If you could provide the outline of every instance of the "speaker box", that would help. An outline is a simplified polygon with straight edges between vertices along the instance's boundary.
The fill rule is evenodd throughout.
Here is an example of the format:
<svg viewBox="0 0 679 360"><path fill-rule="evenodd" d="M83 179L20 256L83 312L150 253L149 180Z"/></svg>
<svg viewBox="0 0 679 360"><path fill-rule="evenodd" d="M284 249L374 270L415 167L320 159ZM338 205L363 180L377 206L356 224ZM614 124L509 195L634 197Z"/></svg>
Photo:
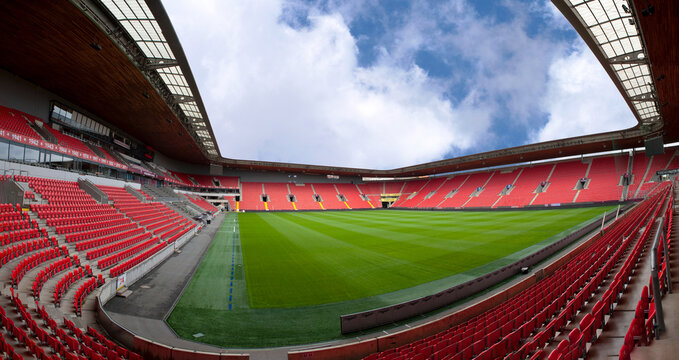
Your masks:
<svg viewBox="0 0 679 360"><path fill-rule="evenodd" d="M645 153L647 157L664 154L664 146L662 136L651 138L645 140Z"/></svg>

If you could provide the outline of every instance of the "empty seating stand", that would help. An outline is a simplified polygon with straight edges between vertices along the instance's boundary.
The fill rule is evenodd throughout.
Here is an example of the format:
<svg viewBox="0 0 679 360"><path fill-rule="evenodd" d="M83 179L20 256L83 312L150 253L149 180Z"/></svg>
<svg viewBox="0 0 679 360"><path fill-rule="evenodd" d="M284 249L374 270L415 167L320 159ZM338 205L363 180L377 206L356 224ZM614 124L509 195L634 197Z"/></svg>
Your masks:
<svg viewBox="0 0 679 360"><path fill-rule="evenodd" d="M318 202L315 200L314 195L315 195L313 190L311 184L291 184L289 185L291 193L295 195L296 203L296 208L299 210L320 210L322 209Z"/></svg>
<svg viewBox="0 0 679 360"><path fill-rule="evenodd" d="M93 157L99 157L95 153L84 144L81 140L71 136L62 133L48 126L46 129L51 132L58 141L60 145L70 148L89 155Z"/></svg>
<svg viewBox="0 0 679 360"><path fill-rule="evenodd" d="M214 214L219 211L219 209L208 202L202 197L198 195L193 196L195 195L184 194L184 195L189 201L198 206L202 209L213 214Z"/></svg>
<svg viewBox="0 0 679 360"><path fill-rule="evenodd" d="M2 106L0 106L0 129L6 130L18 134L25 136L29 138L41 140L41 137L28 125L31 120L31 116L20 111Z"/></svg>
<svg viewBox="0 0 679 360"><path fill-rule="evenodd" d="M436 177L438 178L433 178L426 182L424 186L420 189L419 189L415 195L408 199L407 199L400 203L399 207L405 207L414 208L419 206L431 193L436 191L446 181L446 177Z"/></svg>
<svg viewBox="0 0 679 360"><path fill-rule="evenodd" d="M239 206L241 210L266 210L264 203L262 200L262 196L264 192L262 185L262 183L256 182L244 182L240 185L242 186L241 196Z"/></svg>
<svg viewBox="0 0 679 360"><path fill-rule="evenodd" d="M401 195L392 205L392 207L408 207L409 202L410 204L409 198L416 196L416 193L420 191L427 183L430 180L426 179L417 179L415 180L407 181L403 187L403 190L400 191Z"/></svg>
<svg viewBox="0 0 679 360"><path fill-rule="evenodd" d="M472 207L493 207L495 203L499 201L501 192L507 189L507 186L512 184L521 170L514 170L508 172L496 171L485 185L483 190L475 197L473 197L463 206L467 208Z"/></svg>
<svg viewBox="0 0 679 360"><path fill-rule="evenodd" d="M577 202L601 201L620 200L622 195L623 186L620 184L621 178L626 172L627 162L627 156L609 156L607 157L596 158L592 160L592 165L588 175L588 184L586 189L580 191L577 198Z"/></svg>
<svg viewBox="0 0 679 360"><path fill-rule="evenodd" d="M457 188L457 192L451 197L445 199L442 203L437 206L440 208L458 208L462 207L472 199L472 195L485 185L493 174L491 173L484 172L480 173L471 174L465 177L462 184Z"/></svg>
<svg viewBox="0 0 679 360"><path fill-rule="evenodd" d="M467 176L455 176L444 179L445 180L436 191L434 194L427 198L428 195L425 194L425 199L420 202L417 206L419 208L436 208L439 204L443 202L450 193L459 187L462 182Z"/></svg>
<svg viewBox="0 0 679 360"><path fill-rule="evenodd" d="M358 188L356 184L341 183L337 183L336 186L339 193L343 195L346 199L350 209L367 209L371 208L376 207L377 204L372 204L362 198Z"/></svg>
<svg viewBox="0 0 679 360"><path fill-rule="evenodd" d="M320 195L324 209L345 210L349 208L347 204L339 199L339 193L336 188L335 184L329 183L316 183L311 185L316 194Z"/></svg>
<svg viewBox="0 0 679 360"><path fill-rule="evenodd" d="M10 281L3 285L8 286L9 301L0 304L0 356L11 359L33 358L42 359L86 359L135 360L142 359L139 355L117 345L99 333L78 328L70 320L63 318L56 319L51 317L40 302L40 293L45 283L52 278L58 279L56 286L57 302L62 302L67 293L73 299L73 307L65 309L64 313L80 314L84 301L104 280L103 276L93 277L89 266L82 266L78 257L69 253L66 246L60 245L55 237L48 238L46 229L33 220L27 222L29 212L47 221L49 226L67 233L75 224L85 227L100 223L102 219L97 212L97 207L77 190L77 184L52 180L22 177L22 181L27 182L44 194L47 204L41 204L34 210L27 211L16 204L0 204L0 221L9 221L0 231L0 267L11 268ZM18 296L26 281L29 285L22 293L34 297L37 306L30 310ZM70 287L75 288L73 292L65 291Z"/></svg>
<svg viewBox="0 0 679 360"><path fill-rule="evenodd" d="M100 189L108 195L109 199L113 200L114 206L127 216L130 219L135 221L136 225L145 227L147 231L155 235L160 239L172 243L191 230L197 225L159 202L143 203L124 189L107 186L99 186ZM132 247L138 251L145 249L139 245ZM116 256L114 263L125 258L121 256ZM132 252L127 255L132 255L136 252ZM105 262L108 266L112 264ZM128 245L133 245L128 241Z"/></svg>
<svg viewBox="0 0 679 360"><path fill-rule="evenodd" d="M585 315L578 328L568 332L567 337L554 345L554 358L574 359L584 356L585 344L593 340L601 314L607 314L611 308L606 301L612 301L622 289L623 280L632 268L625 264L612 282L604 282L618 263L633 264L635 252L649 239L652 226L647 225L654 221L668 192L665 185L663 190L633 208L611 225L585 249L581 247L577 253L550 275L493 308L439 333L405 345L370 355L366 359L503 359L547 358L547 353L544 349L574 316L579 313L585 303L602 284L612 289L594 315Z"/></svg>
<svg viewBox="0 0 679 360"><path fill-rule="evenodd" d="M288 183L266 183L262 185L268 197L268 210L294 210L293 204L289 197Z"/></svg>
<svg viewBox="0 0 679 360"><path fill-rule="evenodd" d="M555 165L549 164L547 165L538 165L530 167L524 167L522 170L509 194L502 196L500 200L496 203L494 207L519 207L531 204L533 199L537 196L536 191L542 182L546 181Z"/></svg>
<svg viewBox="0 0 679 360"><path fill-rule="evenodd" d="M575 197L577 181L585 177L587 168L590 165L578 160L559 163L557 163L549 180L549 184L545 192L539 193L533 203L535 205L572 203Z"/></svg>

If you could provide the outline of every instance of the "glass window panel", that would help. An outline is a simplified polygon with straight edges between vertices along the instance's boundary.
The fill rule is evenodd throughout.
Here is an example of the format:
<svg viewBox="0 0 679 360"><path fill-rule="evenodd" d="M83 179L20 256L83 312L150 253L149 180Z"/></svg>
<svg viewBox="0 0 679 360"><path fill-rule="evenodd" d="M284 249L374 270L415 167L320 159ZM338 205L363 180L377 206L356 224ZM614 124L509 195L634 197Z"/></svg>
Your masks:
<svg viewBox="0 0 679 360"><path fill-rule="evenodd" d="M9 145L7 142L1 141L0 142L0 160L6 160L8 159L9 151Z"/></svg>
<svg viewBox="0 0 679 360"><path fill-rule="evenodd" d="M28 147L26 147L25 152L24 159L25 161L30 163L34 163L39 161L39 151L36 149Z"/></svg>
<svg viewBox="0 0 679 360"><path fill-rule="evenodd" d="M10 143L9 154L9 159L12 160L23 161L24 155L24 146L12 143L11 145Z"/></svg>

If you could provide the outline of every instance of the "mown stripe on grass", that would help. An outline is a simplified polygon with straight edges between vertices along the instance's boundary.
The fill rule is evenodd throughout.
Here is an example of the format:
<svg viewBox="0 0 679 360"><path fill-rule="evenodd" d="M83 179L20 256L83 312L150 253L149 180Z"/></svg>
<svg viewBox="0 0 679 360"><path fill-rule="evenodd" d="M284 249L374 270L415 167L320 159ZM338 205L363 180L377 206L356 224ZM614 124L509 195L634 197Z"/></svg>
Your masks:
<svg viewBox="0 0 679 360"><path fill-rule="evenodd" d="M491 262L434 280L391 292L348 300L317 305L292 307L251 308L242 271L233 291L240 295L234 297L234 311L228 311L226 304L215 298L214 306L205 306L203 296L188 297L195 287L201 287L206 292L219 292L219 282L227 276L221 272L222 279L194 278L168 321L180 336L193 340L192 334L199 332L206 334L200 341L227 347L260 347L293 345L342 338L339 327L339 315L371 309L410 300L417 297L437 292L489 272L511 261L521 254L536 250L556 241L556 228L546 236L530 245ZM382 261L390 260L381 267L401 260L381 254L379 249L360 249L361 239L328 239L323 226L316 223L325 219L331 220L331 227L340 227L344 221L348 230L356 223L366 232L366 224L370 217L375 216L376 229L391 230L398 226L406 233L412 228L444 227L453 223L471 233L481 232L500 223L500 229L508 229L515 222L530 230L533 219L538 219L540 228L549 219L558 223L565 221L578 222L574 217L583 217L578 224L586 223L604 211L601 207L583 213L575 212L560 215L561 209L544 216L541 211L526 212L525 218L516 214L491 212L478 213L401 211L367 211L298 213L285 215L285 221L277 220L276 231L292 236L290 229L305 226L298 224L291 228L289 219L306 218L309 214L315 221L304 219L312 224L305 240L297 239L298 243L285 239L279 244L278 236L261 217L279 216L284 214L249 214L240 217L243 223L250 222L254 232L261 227L259 234L262 238L246 240L243 231L243 249L264 272L257 274L272 279L273 270L267 268L271 261L278 262L289 251L291 257L295 255L291 248L295 246L313 247L312 256L318 261L320 253L330 257L339 255L337 250L329 251L322 245L327 240L334 246L364 253L375 252L375 265ZM346 288L353 278L363 279L368 286L380 286L386 279L370 280L363 274L371 273L362 266L352 266L358 257L349 256L342 266L352 268L346 274L344 282L329 283L303 290L312 292L311 298L326 291L323 285ZM199 269L219 260L228 264L233 242L227 242L228 251L212 246L208 252L219 252L219 256L206 257ZM455 241L448 239L411 240L430 247L432 243ZM507 246L490 242L487 236L482 236L480 242L485 242L487 247ZM482 248L472 248L460 257L463 261ZM435 261L430 266L451 266L445 261ZM251 255L248 246L251 241L258 244ZM445 249L435 249L433 256L444 254ZM301 287L307 286L302 278L297 280ZM227 227L230 235L232 227L225 222L222 227ZM237 244L236 262L241 253ZM293 290L282 286L281 292ZM514 233L509 239L522 237ZM389 221L394 222L394 227L387 226ZM313 271L303 276L314 276ZM294 268L285 270L294 274ZM253 280L248 280L248 290ZM306 263L299 259L302 266Z"/></svg>
<svg viewBox="0 0 679 360"><path fill-rule="evenodd" d="M306 306L347 300L386 293L432 281L481 266L537 243L600 213L601 209L588 208L543 211L479 212L433 212L411 211L256 213L240 214L241 232L243 241L248 292L250 305L257 308Z"/></svg>

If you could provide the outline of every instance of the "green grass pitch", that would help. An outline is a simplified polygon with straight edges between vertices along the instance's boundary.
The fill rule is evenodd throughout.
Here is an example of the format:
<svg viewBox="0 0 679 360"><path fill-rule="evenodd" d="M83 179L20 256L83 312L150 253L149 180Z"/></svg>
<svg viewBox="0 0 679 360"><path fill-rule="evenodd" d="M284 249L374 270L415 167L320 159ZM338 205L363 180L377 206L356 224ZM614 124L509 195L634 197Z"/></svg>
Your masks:
<svg viewBox="0 0 679 360"><path fill-rule="evenodd" d="M168 320L179 335L192 339L191 335L199 332L206 335L198 340L218 345L247 347L288 345L339 338L339 315L373 308L404 301L445 289L510 263L545 246L611 208L595 208L491 212L405 211L386 210L331 212L246 213L227 218L182 297Z"/></svg>

